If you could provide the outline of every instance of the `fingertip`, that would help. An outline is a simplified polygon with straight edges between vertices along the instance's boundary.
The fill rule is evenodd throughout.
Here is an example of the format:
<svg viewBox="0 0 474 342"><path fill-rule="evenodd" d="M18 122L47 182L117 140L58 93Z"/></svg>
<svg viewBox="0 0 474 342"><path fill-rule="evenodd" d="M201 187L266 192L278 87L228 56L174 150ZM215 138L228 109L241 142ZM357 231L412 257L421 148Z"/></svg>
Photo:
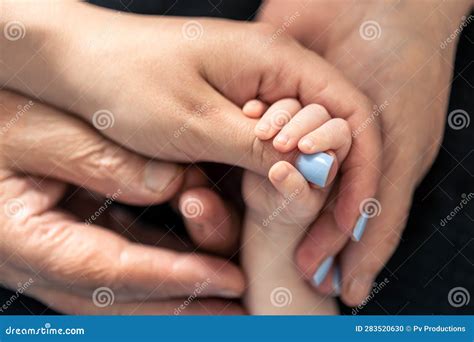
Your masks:
<svg viewBox="0 0 474 342"><path fill-rule="evenodd" d="M278 152L285 153L291 151L293 148L291 140L292 139L288 137L280 134L273 139L273 146Z"/></svg>
<svg viewBox="0 0 474 342"><path fill-rule="evenodd" d="M298 142L298 149L303 153L307 154L311 154L316 152L315 146L316 146L313 141L309 138L306 137L301 139Z"/></svg>
<svg viewBox="0 0 474 342"><path fill-rule="evenodd" d="M254 132L255 136L261 140L267 140L271 138L272 138L271 129L270 125L263 121L260 121L256 126L254 130Z"/></svg>
<svg viewBox="0 0 474 342"><path fill-rule="evenodd" d="M343 284L342 291L340 297L343 302L347 305L353 307L360 305L368 296L373 284L373 279L370 277L365 278L365 277L358 278L354 277L349 280L347 284Z"/></svg>
<svg viewBox="0 0 474 342"><path fill-rule="evenodd" d="M279 161L272 166L269 171L268 176L271 182L275 185L275 183L280 183L284 181L289 175L290 174L290 170L289 166L291 166L288 162L284 161Z"/></svg>
<svg viewBox="0 0 474 342"><path fill-rule="evenodd" d="M243 113L248 117L253 118L257 118L262 116L266 109L266 105L261 101L256 99L252 100L251 100L246 103L245 104L242 109Z"/></svg>

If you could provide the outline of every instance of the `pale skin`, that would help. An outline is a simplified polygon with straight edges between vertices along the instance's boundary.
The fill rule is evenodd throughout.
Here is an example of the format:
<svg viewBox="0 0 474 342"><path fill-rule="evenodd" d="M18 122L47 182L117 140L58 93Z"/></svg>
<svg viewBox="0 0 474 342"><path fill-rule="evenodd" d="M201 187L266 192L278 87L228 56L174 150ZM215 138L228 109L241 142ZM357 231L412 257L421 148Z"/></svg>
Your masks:
<svg viewBox="0 0 474 342"><path fill-rule="evenodd" d="M242 262L248 284L244 299L247 309L251 314L306 315L330 315L338 313L337 305L331 296L317 295L313 292L296 268L293 259L298 243L323 206L331 189L330 185L335 176L337 165L343 162L349 151L351 144L351 135L348 123L344 120L331 118L324 108L314 104L303 107L295 99L282 99L266 109L266 105L258 101L253 101L244 105L244 114L254 117L261 117L254 133L260 139L271 139L276 149L293 150L297 148L299 153L310 153L326 151L335 155L337 161L333 164L327 183L323 189L311 184L288 162L282 161L274 164L270 170L267 178L246 170L244 175L242 192L247 208L244 221L242 247ZM304 143L308 137L318 142L315 151ZM258 130L260 125L271 125L271 132ZM284 121L278 120L282 112L289 116Z"/></svg>
<svg viewBox="0 0 474 342"><path fill-rule="evenodd" d="M120 92L112 90L107 80L113 79L115 81L121 79L116 77L119 74L110 69L105 71L112 71L108 77L96 77L100 74L99 72L104 65L98 65L96 60L92 63L87 63L93 61L92 56L82 55L76 52L87 51L84 47L79 44L81 37L73 36L67 36L72 32L84 32L79 30L75 18L70 18L59 10L57 11L53 10L49 12L52 16L42 16L41 11L33 10L30 11L24 8L20 8L18 13L22 13L23 17L17 15L10 5L3 8L10 11L4 11L2 19L8 20L4 13L13 14L11 19L20 19L25 23L28 28L28 33L27 38L36 33L36 28L44 28L37 31L42 33L38 36L47 38L49 33L53 32L53 36L57 37L61 41L56 41L47 39L43 40L39 39L34 40L35 44L41 45L47 41L48 43L44 48L43 52L47 55L48 66L53 61L60 64L65 68L61 68L62 72L69 76L65 78L71 83L63 84L61 78L56 79L59 73L50 72L45 75L40 72L46 70L51 71L50 68L43 68L45 62L44 59L33 60L26 69L22 69L23 74L17 75L31 87L30 89L21 89L21 82L12 80L12 86L26 93L32 90L31 95L35 95L40 94L41 98L47 101L69 110L76 111L78 115L89 116L94 113L97 109L108 108L117 113L127 107L127 100L123 94L130 94L130 91ZM229 140L225 139L229 132L221 129L212 130L211 127L218 127L222 120L231 120L225 123L224 127L231 127L231 125L237 123L233 120L238 116L229 116L216 115L214 116L207 116L198 121L196 125L193 122L192 129L188 129L188 135L183 136L187 138L179 139L178 153L174 154L174 150L170 148L170 150L161 150L162 154L171 153L170 158L180 160L183 156L183 152L187 156L192 154L195 143L200 138L208 141L212 140L209 136L209 132L214 132L216 139L222 138L222 142L229 142L229 146L223 146L222 150L214 150L215 146L209 150L205 149L210 145L206 143L200 146L200 151L205 153L201 157L209 160L218 155L224 162L228 158L225 154L226 149L236 152L236 154L243 155L242 159L238 161L240 165L254 170L258 170L260 174L265 174L274 161L282 157L270 151L271 146L263 145L253 145L253 141L247 140L254 128L254 123L245 122L245 123L240 122L236 127L243 128L239 130L250 133L248 134L239 135L236 140ZM410 81L414 88L419 89L419 84L429 85L432 92L430 96L421 92L416 93L419 98L410 105L410 101L414 100L414 92L406 91L398 94L398 100L393 103L409 104L409 110L400 110L390 109L390 113L403 113L406 121L395 119L399 116L392 115L382 117L387 126L391 128L393 132L402 135L400 140L404 140L402 132L398 132L395 127L405 127L407 122L411 122L415 116L409 113L439 113L443 113L442 109L446 102L446 96L447 91L439 92L440 89L434 89L437 87L442 87L442 81L449 79L450 70L451 66L436 65L435 60L431 60L426 69L427 71L425 75L430 81L426 81L423 77L417 77ZM356 246L349 248L355 251L360 250L353 255L364 255L363 258L357 257L351 258L352 252L346 255L348 262L343 263L343 270L345 273L344 279L343 298L347 303L358 303L365 295L368 289L368 284L371 284L373 278L383 264L382 260L386 259L395 247L398 241L398 234L394 234L394 238L386 239L387 243L380 244L373 253L367 254L365 250L361 251L362 247L357 248ZM328 224L322 226L317 223L318 228L311 231L310 236L303 245L299 254L298 260L304 274L310 275L317 266L320 260L322 260L326 255L335 253L342 248L347 240L346 235L339 235L331 233L338 230L334 228L336 225L330 215L323 216L318 223L322 223L324 219ZM21 40L15 45L10 44L8 49L2 49L2 53L11 53L11 56L2 55L2 61L11 68L9 71L16 71L20 70L20 66L24 66L25 58L31 58L32 45L22 43L32 42L27 40ZM324 6L325 11L318 7L312 18L318 15L320 20L313 20L312 25L321 23L321 27L314 27L319 32L325 32L334 33L335 37L341 37L345 35L338 35L338 29L345 30L348 28L353 29L354 35L358 32L358 23L353 23L350 19L342 21L347 25L336 25L327 30L324 26L332 18L330 13L337 13L337 6L333 7ZM459 6L452 5L449 9L444 11L444 14L451 19L451 25L443 28L443 32L436 32L432 30L422 31L423 36L434 38L429 40L434 43L425 46L437 46L441 35L444 37L454 29L457 19L465 12L468 7L467 2L462 1L458 1ZM413 13L413 15L391 17L393 21L390 26L395 37L394 42L396 42L398 37L403 37L404 32L411 33L407 29L410 25L407 26L405 20L409 19L420 18L420 15L417 13L418 9L408 6L407 13ZM439 140L442 127L442 120L423 120L419 119L419 124L429 122L435 124L437 128L432 132L438 132L435 137L423 137L418 147L412 151L412 155L407 156L408 160L414 160L412 157L424 152L426 147L435 146L434 142ZM409 191L404 191L400 193L401 202L405 201L418 179L423 175L423 171L431 164L432 159L436 153L436 148L429 150L429 156L420 168L417 167L412 178L403 176L404 179L409 180ZM315 44L312 48L323 53L325 57L327 56L329 60L338 61L338 56L343 55L342 46L335 43L339 40L333 40L334 44L332 48L329 48L330 44L327 44L327 39L322 39L320 44ZM135 84L129 88L131 89L141 88L141 85L145 83L136 79L136 75L149 74L148 69L144 73L137 70L133 73L133 68L127 67L127 62L122 59L122 63L117 63L124 66L121 70L127 70L131 73L124 76L121 81L115 83L116 89L123 89L121 85L125 85L130 81ZM401 72L413 69L413 64L420 64L427 59L421 58L413 62L409 57L399 63L395 60L388 70L392 70L393 73L388 74L389 79L387 84L390 84L391 77L390 75L398 77L404 74ZM165 139L170 138L165 135L170 134L184 125L183 122L189 122L188 118L192 118L192 115L186 117L180 122L175 124L166 119L164 124L162 121L157 127L164 127L164 134L160 135L157 139ZM276 97L291 96L290 92L292 85L297 84L299 80L292 79L292 77L283 77L282 79L287 83L284 88L283 94L273 93L274 94L267 93L267 100L275 100L274 96ZM423 104L424 99L432 98L439 94L443 94L440 97L440 105L424 112L419 109L424 109ZM360 51L359 60L366 60L369 64L375 54L382 54L384 49L371 49L368 51ZM361 82L366 74L365 70L349 72L346 75L357 83ZM122 53L110 53L114 57L107 56L107 49L103 50L94 52L94 57L99 53L104 53L104 57L99 59L106 61L113 59L118 62L117 57ZM399 221L394 219L394 216L402 216L406 212L407 208L401 208L401 212L388 216L384 216L383 220L387 220L392 222ZM88 16L93 24L89 28L92 33L99 25L100 20L94 22L93 18L98 18L88 10ZM114 47L111 51L123 51L127 50L126 46L117 42L112 39L110 41ZM196 101L191 103L189 110L185 110L184 113L193 113L196 109L195 103L197 102L199 109L205 101L201 101L202 97ZM142 106L138 112L152 113L154 111L149 108L154 108L153 104L137 103ZM371 6L368 1L366 5L363 9L367 11L366 14L369 18L373 13L373 16L378 17L376 12L370 10L378 6ZM275 31L271 28L265 27L258 33L265 36L264 41L267 41L267 37ZM392 160L399 160L395 153L388 153L387 151L386 165L392 164ZM448 60L452 60L453 51L455 43L443 52ZM139 148L145 147L145 154L147 146L143 146L143 141L140 136L136 141L121 142L131 144L129 147L136 143ZM116 104L112 104L102 101L105 99L110 100L116 96L109 96L112 93L122 98ZM96 37L96 43L91 46L101 46L102 39L108 39L108 37L91 34ZM394 167L387 167L387 170L392 170L390 174L391 176L400 174L400 170ZM347 221L355 221L357 210L353 210L348 216ZM433 81L433 78L439 74L431 70L438 70L440 75L443 75L441 81ZM119 22L122 30L129 26L125 23L130 21L123 19L125 21ZM84 65L84 68L73 68L69 71L66 67L72 65ZM355 284L360 284L360 286L350 286L348 279L358 280ZM299 64L296 71L288 70L287 75L299 74ZM360 122L364 121L365 117L358 114L353 116ZM13 74L4 74L2 82L9 80ZM351 265L350 260L358 260L362 259L362 262L358 262L357 265ZM225 111L233 112L235 108L231 106L229 107L225 106ZM288 43L288 40L281 38L277 44ZM359 104L366 101L360 101L361 97L355 97L355 102ZM275 48L277 53L274 55L281 55L282 48ZM269 64L273 70L278 63L273 63L270 60ZM301 74L312 74L313 72L309 73L307 69L303 68ZM258 36L255 31L251 30L251 36L254 38ZM235 87L230 87L229 92L240 94L235 91ZM55 20L54 14L58 14L62 19ZM352 41L347 40L344 42L348 44L357 42L356 40ZM65 41L69 43L68 48L63 49ZM89 89L91 85L91 79L97 85ZM242 152L250 150L254 152L249 155ZM172 107L171 111L175 112L181 108ZM369 225L368 232L368 237L374 234L369 234L372 229ZM367 197L368 193L364 193L359 199ZM147 42L146 46L150 46L150 40L144 38ZM239 98L237 103L243 103L243 98ZM274 24L279 25L277 15ZM91 98L91 93L97 95L97 98ZM143 87L146 89L154 89L153 86ZM102 132L113 136L111 131ZM366 163L367 159L362 162L362 158L360 158L360 164ZM355 203L353 208L357 209L359 203ZM352 94L352 91L343 91L343 93ZM404 163L400 162L395 163L401 167ZM385 117L391 117L393 121L386 120ZM376 93L375 82L372 92ZM337 5L345 3L343 2L333 2ZM43 92L45 85L51 85ZM143 52L147 49L140 48L138 50ZM171 67L165 67L164 70L171 70ZM350 69L347 67L340 67L346 70L345 72ZM314 72L319 74L318 69L314 68ZM219 58L219 62L227 59L225 58ZM166 108L162 108L165 115L167 111ZM2 72L6 72L6 68L1 68ZM93 107L84 107L91 103ZM291 63L286 62L285 65L291 66ZM369 143L363 143L363 145L368 147ZM211 108L222 108L211 105ZM373 236L374 241L380 238ZM136 66L132 61L129 65ZM333 12L329 11L331 8L336 10ZM436 21L436 15L431 18ZM215 75L223 74L217 71ZM138 97L126 95L135 99ZM137 51L136 46L131 49ZM255 75L262 75L258 71ZM173 73L174 80L177 73ZM338 84L341 82L334 82L331 84ZM397 223L397 227L404 225ZM27 80L28 75L33 77ZM204 99L208 100L207 93ZM362 140L367 141L363 137L358 141ZM275 59L282 61L281 57ZM35 16L30 16L33 11ZM289 45L284 47L289 50ZM97 65L97 70L92 67ZM70 4L64 4L65 8ZM225 47L223 51L229 51ZM370 91L366 91L370 97ZM115 108L121 108L117 112ZM153 157L156 151L153 149ZM324 287L318 290L324 291ZM371 105L365 106L370 109ZM49 23L54 25L48 27ZM245 79L243 83L248 84ZM430 131L428 130L421 130L424 132ZM425 27L432 27L429 24ZM382 217L376 220L381 221ZM2 5L8 3L4 1ZM327 37L327 35L322 35L322 37ZM161 82L151 82L155 84ZM153 98L153 96L143 98ZM382 95L382 100L386 97ZM378 99L373 100L378 103ZM416 126L411 126L414 130ZM411 146L406 146L407 150ZM318 245L314 241L319 241ZM375 152L376 156L380 153ZM95 13L104 13L100 11ZM438 17L438 20L444 17ZM298 57L299 62L302 59ZM147 60L153 60L153 57ZM152 66L157 63L151 63ZM193 87L193 90L199 88ZM391 108L395 108L398 106L393 106ZM310 34L313 36L314 31ZM177 25L181 27L181 23ZM57 34L61 31L61 35ZM127 139L131 136L127 135ZM251 149L255 146L255 150ZM369 242L368 238L364 238ZM293 48L292 51L297 51ZM346 174L347 178L350 175ZM326 106L330 108L333 106ZM348 247L345 251L349 250ZM282 6L280 2L279 6ZM45 83L39 83L40 81ZM375 165L373 161L372 165ZM65 29L70 28L70 30Z"/></svg>
<svg viewBox="0 0 474 342"><path fill-rule="evenodd" d="M195 169L188 169L185 175L177 165L151 161L128 151L99 135L96 130L73 117L13 93L0 91L0 124L2 131L0 155L0 275L2 286L15 290L21 282L34 281L24 292L58 311L70 314L172 314L196 289L196 283L210 283L199 293L199 297L237 298L244 290L243 275L237 266L224 259L208 256L193 249L177 249L180 241L168 232L162 233L156 228L145 230L136 219L109 207L95 219L90 218L106 201L105 196L113 197L118 202L141 205L150 205L164 202L176 195L174 202L185 201L190 197L203 203L202 216L186 219L190 235L200 249L227 255L232 254L236 243L238 223L230 218L225 205L216 194L206 188L206 183ZM225 300L198 299L185 308L182 314L243 314L241 307ZM102 308L94 305L92 298L94 290L106 286L114 292L114 304ZM159 187L150 188L146 181L149 164L155 165L149 168L164 184L153 183ZM89 190L72 188L67 184L74 184ZM18 115L19 108L29 108Z"/></svg>
<svg viewBox="0 0 474 342"><path fill-rule="evenodd" d="M303 104L320 103L335 115L355 124L364 121L370 112L371 105L367 98L341 76L338 71L316 55L287 38L272 41L273 29L270 25L230 22L222 20L198 19L204 31L198 41L190 39L183 33L188 18L158 18L121 14L76 2L43 2L37 6L14 1L2 1L1 25L18 20L28 29L24 38L13 41L1 34L0 79L2 86L48 103L94 124L94 114L103 109L113 114L114 123L99 132L125 148L126 156L110 155L110 148L85 144L74 163L60 164L58 178L101 192L113 193L118 187L106 177L89 177L95 168L81 168L80 159L89 159L111 172L128 170L130 157L129 150L138 152L140 163L116 180L133 183L123 201L136 204L157 203L170 198L179 187L180 172L172 164L164 163L150 167L142 156L173 161L214 161L239 166L264 175L277 160L292 160L295 155L278 153L270 143L263 142L253 135L256 119L245 117L240 108L247 100L258 97L270 103L286 97L298 97ZM201 191L195 194L210 206L205 209L208 229L204 236L192 229L191 236L206 242L215 230L234 231L226 242L227 247L235 245L237 219L214 193ZM342 177L355 187L341 198L351 209L341 215L348 227L353 225L358 215L357 202L375 193L379 175L369 171L357 174L342 170ZM377 164L379 132L375 126L363 134L358 152L346 159L346 170L363 167L367 157ZM221 282L214 281L217 288L208 287L219 297L238 297L243 289L241 274L236 269L228 273L218 272ZM44 157L44 163L32 163L20 171L43 174L52 167ZM167 282L169 272L164 271L165 283L171 290L181 288L174 282ZM149 250L150 260L159 265L159 251ZM206 277L210 272L203 272L197 277L186 278L189 284ZM85 231L83 236L71 235L71 244L80 243L86 236ZM225 265L234 268L226 260L220 259L210 271ZM130 297L136 291L143 294L145 289L137 283L138 290L129 285ZM42 301L49 302L45 293L31 294ZM91 263L82 262L84 272L93 271ZM86 296L90 301L90 291L97 283L91 281ZM112 236L95 226L97 234L106 234L113 242ZM169 259L172 265L180 259L173 253ZM215 238L212 250L222 253ZM144 265L143 270L148 278L152 269ZM66 306L57 309L66 312L71 308L70 301ZM101 245L90 243L91 253ZM74 128L78 124L65 121L66 126ZM184 295L192 290L188 287L177 295ZM195 263L188 263L189 271L195 270ZM118 270L118 278L126 277L125 272ZM38 255L37 259L47 259L49 255ZM338 96L341 92L348 95L343 100ZM62 217L55 216L58 220L54 224L60 225ZM11 239L10 244L20 243L18 239ZM61 263L52 269L59 269L65 265ZM36 249L48 253L51 249ZM220 210L219 216L210 214ZM90 136L78 134L81 139ZM12 154L13 161L20 156ZM45 213L54 208L48 206ZM82 306L86 312L90 306ZM240 45L238 52L233 48Z"/></svg>
<svg viewBox="0 0 474 342"><path fill-rule="evenodd" d="M331 201L329 208L315 222L306 239L302 242L297 254L296 260L303 275L309 279L321 262L329 255L339 255L343 283L341 298L348 305L358 305L368 294L376 276L391 256L400 241L411 204L411 197L416 187L434 161L442 138L453 66L457 37L443 49L439 47L459 26L474 4L473 0L437 1L399 1L299 0L295 1L267 0L260 14L260 20L280 27L288 15L298 12L300 17L285 30L305 46L320 54L340 70L379 107L387 101L388 105L372 124L381 127L383 134L383 165L377 170L383 176L375 198L381 203L382 213L370 220L361 242L351 242L346 235L338 231L338 203ZM363 22L376 20L380 28L380 37L372 40L363 40L360 32ZM328 278L317 290L324 294L330 293L332 279Z"/></svg>

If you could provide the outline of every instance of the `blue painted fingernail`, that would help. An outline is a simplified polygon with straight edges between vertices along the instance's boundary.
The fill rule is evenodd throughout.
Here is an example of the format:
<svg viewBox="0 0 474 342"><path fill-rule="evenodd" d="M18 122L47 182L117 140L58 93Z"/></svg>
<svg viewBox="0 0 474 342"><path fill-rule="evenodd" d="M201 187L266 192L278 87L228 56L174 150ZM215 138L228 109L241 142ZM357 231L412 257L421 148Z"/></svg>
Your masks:
<svg viewBox="0 0 474 342"><path fill-rule="evenodd" d="M360 241L361 238L365 230L368 220L369 217L367 215L363 214L361 214L356 223L353 232L353 236L352 236L354 241Z"/></svg>
<svg viewBox="0 0 474 342"><path fill-rule="evenodd" d="M332 280L332 284L334 296L339 296L341 292L341 272L339 266L335 266Z"/></svg>
<svg viewBox="0 0 474 342"><path fill-rule="evenodd" d="M326 183L331 167L334 161L334 157L328 154L323 152L312 154L300 154L296 161L296 167L300 173L304 176L306 180L319 186L324 187Z"/></svg>
<svg viewBox="0 0 474 342"><path fill-rule="evenodd" d="M333 256L329 256L324 260L314 274L312 279L315 285L318 286L323 282L327 275L332 265L334 259Z"/></svg>

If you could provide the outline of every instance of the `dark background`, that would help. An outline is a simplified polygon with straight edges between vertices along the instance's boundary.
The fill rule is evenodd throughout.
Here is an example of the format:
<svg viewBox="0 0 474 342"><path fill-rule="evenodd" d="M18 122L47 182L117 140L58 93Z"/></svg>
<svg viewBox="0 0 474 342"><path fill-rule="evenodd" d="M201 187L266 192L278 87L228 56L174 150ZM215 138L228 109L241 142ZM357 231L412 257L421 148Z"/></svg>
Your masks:
<svg viewBox="0 0 474 342"><path fill-rule="evenodd" d="M446 125L445 133L440 152L433 166L416 191L408 223L399 248L378 278L377 283L387 278L389 283L361 309L357 314L474 314L474 205L473 200L442 228L439 221L448 215L461 201L462 195L474 192L474 121L466 128L455 130ZM114 9L146 14L160 14L186 16L203 16L220 17L241 20L252 20L261 2L250 0L231 1L221 0L180 0L140 1L126 0L118 1L94 0L90 2ZM474 119L474 23L464 29L460 40L457 53L448 113L456 109L464 109ZM10 314L55 314L41 304L27 297L21 297L13 303L5 313ZM448 292L455 287L464 287L473 297L467 305L457 308L448 303ZM165 210L162 206L142 217L150 220L156 218L156 211L160 211L161 218ZM10 291L0 288L0 304L4 302L12 295ZM352 309L341 305L341 311L346 314L352 314ZM175 217L168 213L168 217Z"/></svg>

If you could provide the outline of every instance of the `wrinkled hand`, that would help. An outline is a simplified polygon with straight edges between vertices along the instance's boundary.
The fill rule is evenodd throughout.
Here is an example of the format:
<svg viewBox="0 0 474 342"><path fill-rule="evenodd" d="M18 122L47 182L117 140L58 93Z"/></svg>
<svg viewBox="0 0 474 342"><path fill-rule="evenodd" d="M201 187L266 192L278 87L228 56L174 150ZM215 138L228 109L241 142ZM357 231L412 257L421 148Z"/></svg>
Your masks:
<svg viewBox="0 0 474 342"><path fill-rule="evenodd" d="M243 276L238 268L226 260L195 253L194 249L187 252L180 252L163 247L176 248L176 241L167 234L149 230L145 235L139 224L111 206L114 200L126 203L148 205L164 202L180 190L183 181L182 170L175 165L147 160L117 146L102 137L92 128L75 118L11 93L0 92L0 123L2 136L0 150L0 275L4 286L14 290L21 284L27 284L25 293L61 312L79 314L174 314L188 296L238 298L244 289ZM219 198L205 189L185 189L179 196L183 202L190 196L203 203L202 213L197 219L187 218L190 227L197 222L224 233L230 228L218 228L210 216L228 215ZM242 313L240 308L223 300L196 299L179 312L185 314L199 313L203 314ZM202 248L217 249L215 241L205 241L194 233L194 238ZM68 191L66 182L85 187L90 198L83 199L85 190ZM117 232L105 229L102 225L110 227ZM128 236L130 240L116 233Z"/></svg>
<svg viewBox="0 0 474 342"><path fill-rule="evenodd" d="M283 98L298 98L304 106L313 102L324 106L332 115L346 119L353 128L358 127L370 116L372 106L369 100L326 61L285 35L275 35L274 29L268 25L202 18L195 19L142 16L114 12L81 3L56 5L49 13L40 6L25 6L15 3L6 7L6 17L22 21L30 29L24 39L13 42L3 39L7 49L1 51L5 67L0 69L0 79L5 87L12 88L73 112L94 124L103 134L130 149L145 155L165 160L190 162L211 161L234 165L265 175L275 162L281 160L293 161L294 154L277 154L271 144L254 138L255 120L244 116L240 108L248 100L257 98L269 104ZM345 190L336 207L338 222L343 229L351 232L359 214L358 206L364 198L375 196L379 179L380 133L378 127L371 125L362 133L341 170L341 183ZM275 126L288 119L286 112L282 114ZM41 45L41 57L34 54Z"/></svg>
<svg viewBox="0 0 474 342"><path fill-rule="evenodd" d="M376 170L381 176L380 187L374 199L367 199L375 210L360 243L349 241L335 229L334 218L329 214L325 214L313 224L313 228L301 246L297 258L299 266L307 276L311 275L321 262L329 255L335 255L344 247L339 256L343 284L341 297L349 305L357 305L366 297L376 276L391 256L398 244L408 216L414 190L432 164L440 146L445 120L453 62L455 42L450 43L443 51L439 46L455 29L468 8L465 1L442 3L437 1L399 5L394 3L373 1L364 3L316 1L310 2L299 1L288 3L273 0L268 2L261 19L280 26L282 17L298 11L300 18L287 30L306 46L320 53L336 67L375 103L373 114L365 124L353 130L353 137L356 142L364 130L371 126L380 126L383 133L382 168ZM329 278L318 290L328 294L332 290Z"/></svg>

